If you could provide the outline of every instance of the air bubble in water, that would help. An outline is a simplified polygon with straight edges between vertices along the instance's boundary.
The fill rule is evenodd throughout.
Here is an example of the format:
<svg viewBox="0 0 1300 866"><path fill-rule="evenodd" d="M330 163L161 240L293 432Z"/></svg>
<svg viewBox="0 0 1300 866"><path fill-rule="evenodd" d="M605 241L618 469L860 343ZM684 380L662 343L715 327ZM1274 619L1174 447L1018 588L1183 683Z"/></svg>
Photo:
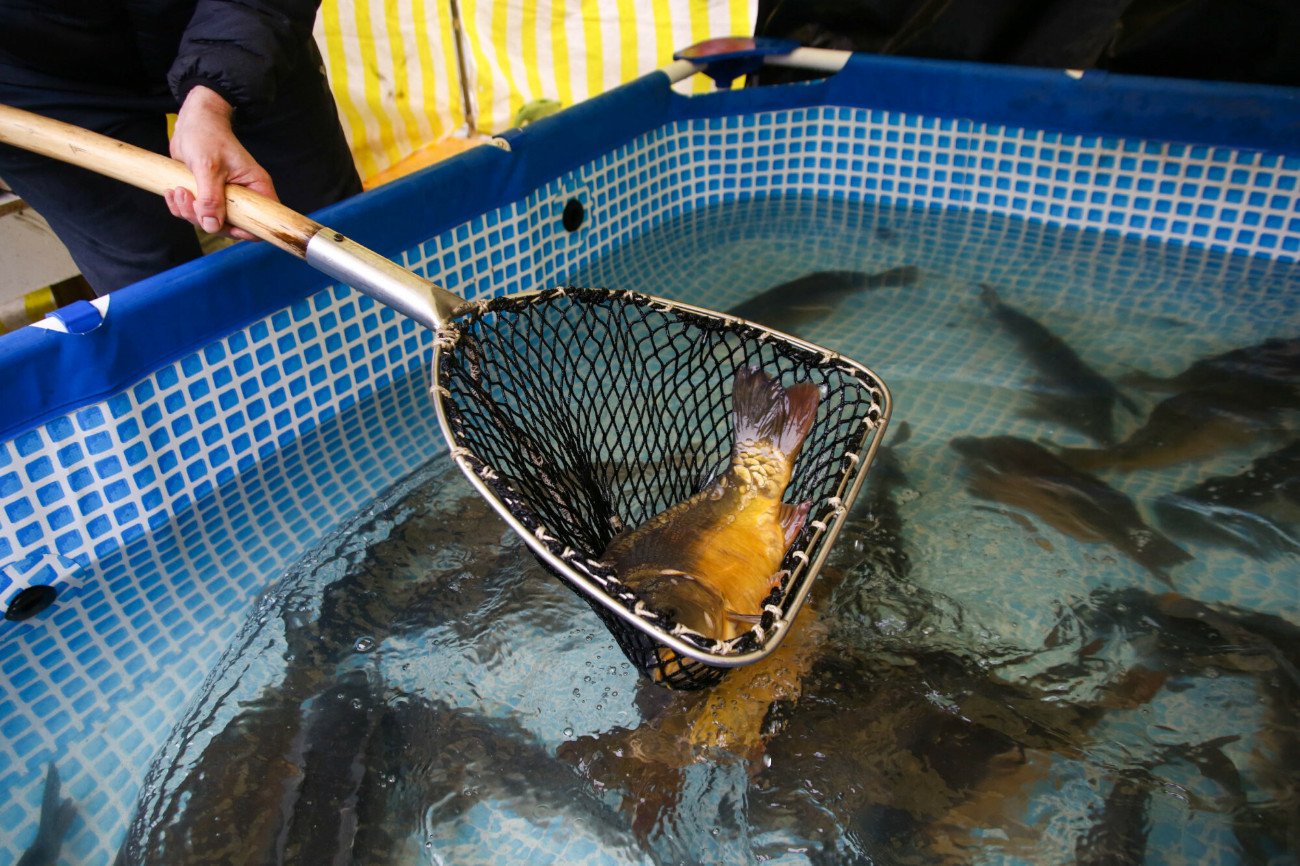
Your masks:
<svg viewBox="0 0 1300 866"><path fill-rule="evenodd" d="M562 732L565 738L569 738L573 737L574 733L574 729L571 727L565 727Z"/></svg>
<svg viewBox="0 0 1300 866"><path fill-rule="evenodd" d="M373 648L375 644L374 638L369 636L362 636L355 641L354 648L357 652L367 652Z"/></svg>

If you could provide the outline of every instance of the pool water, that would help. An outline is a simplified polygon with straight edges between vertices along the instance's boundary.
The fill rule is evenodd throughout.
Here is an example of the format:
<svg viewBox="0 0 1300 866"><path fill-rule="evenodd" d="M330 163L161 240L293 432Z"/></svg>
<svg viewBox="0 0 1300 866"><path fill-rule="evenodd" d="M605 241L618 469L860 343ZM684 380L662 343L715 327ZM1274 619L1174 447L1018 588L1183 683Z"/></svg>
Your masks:
<svg viewBox="0 0 1300 866"><path fill-rule="evenodd" d="M867 363L892 389L896 410L880 457L785 652L730 677L713 693L670 693L639 678L583 601L547 575L444 457L433 458L362 507L274 581L219 659L146 775L127 836L127 863L389 863L1284 863L1300 852L1300 627L1300 497L1291 474L1257 477L1259 508L1161 510L1173 494L1214 476L1234 476L1300 437L1295 350L1268 369L1291 384L1241 401L1225 388L1196 390L1214 424L1186 447L1187 420L1140 453L1089 436L1097 412L1109 412L1119 444L1187 381L1161 385L1203 358L1300 335L1300 267L993 217L787 197L711 208L662 224L572 276L573 283L635 289L726 310L812 272L894 273L844 297L791 292L763 304L771 323ZM1067 447L1096 459L1092 469L1041 484L1033 468ZM1179 515L1231 522L1233 512L1261 533L1220 537ZM1033 360L1044 348L1077 361L1073 382ZM990 457L992 436L1013 451L1010 470Z"/></svg>

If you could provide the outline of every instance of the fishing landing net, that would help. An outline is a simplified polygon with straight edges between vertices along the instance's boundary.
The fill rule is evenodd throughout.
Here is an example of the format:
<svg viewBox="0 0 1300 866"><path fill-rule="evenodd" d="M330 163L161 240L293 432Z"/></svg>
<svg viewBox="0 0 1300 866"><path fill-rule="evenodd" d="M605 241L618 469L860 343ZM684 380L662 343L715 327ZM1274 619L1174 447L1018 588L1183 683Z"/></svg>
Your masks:
<svg viewBox="0 0 1300 866"><path fill-rule="evenodd" d="M870 370L836 354L731 317L634 293L571 287L484 301L440 330L435 351L433 392L454 458L474 484L523 538L544 566L588 602L638 669L660 683L676 688L701 688L716 683L730 667L757 661L775 649L799 609L873 457L890 410L888 390ZM760 622L746 633L724 642L693 632L645 604L600 557L614 535L697 493L727 467L732 448L732 382L740 367L759 367L786 386L808 380L820 385L823 394L815 422L798 457L785 502L812 501L807 523L783 560L784 577L767 598Z"/></svg>

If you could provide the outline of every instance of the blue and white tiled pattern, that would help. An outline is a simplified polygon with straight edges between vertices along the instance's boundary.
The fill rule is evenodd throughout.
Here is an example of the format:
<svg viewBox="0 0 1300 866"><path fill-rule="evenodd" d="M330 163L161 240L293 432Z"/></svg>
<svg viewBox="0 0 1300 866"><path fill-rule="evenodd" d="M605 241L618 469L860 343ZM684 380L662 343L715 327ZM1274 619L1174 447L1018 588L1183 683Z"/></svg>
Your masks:
<svg viewBox="0 0 1300 866"><path fill-rule="evenodd" d="M155 372L122 392L0 443L0 602L31 582L53 582L65 590L53 611L0 631L0 669L8 685L0 699L0 789L19 793L0 807L0 857L17 857L35 829L46 762L57 756L67 794L77 799L81 820L64 856L73 862L110 862L145 766L258 590L333 524L439 449L441 439L421 394L431 335L344 287L332 286ZM431 238L404 253L402 260L467 297L515 292L560 283L598 254L665 220L718 202L796 193L895 204L974 210L1280 260L1300 259L1300 159L1256 152L1056 133L832 106L676 123L651 132L502 208ZM567 234L558 220L565 203L576 196L590 215L582 230Z"/></svg>

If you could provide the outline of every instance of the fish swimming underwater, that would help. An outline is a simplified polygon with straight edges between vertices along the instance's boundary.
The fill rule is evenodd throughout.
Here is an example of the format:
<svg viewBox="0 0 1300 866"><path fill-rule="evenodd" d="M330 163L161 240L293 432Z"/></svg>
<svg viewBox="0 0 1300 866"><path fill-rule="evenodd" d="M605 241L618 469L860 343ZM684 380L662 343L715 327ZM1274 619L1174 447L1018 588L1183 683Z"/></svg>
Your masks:
<svg viewBox="0 0 1300 866"><path fill-rule="evenodd" d="M808 382L786 388L757 369L741 369L736 372L733 388L733 450L728 468L702 491L650 518L643 525L614 537L601 558L615 567L621 581L678 623L714 639L729 640L750 627L761 614L763 602L780 577L780 563L803 526L811 503L792 505L781 501L792 474L794 461L815 419L821 391Z"/></svg>
<svg viewBox="0 0 1300 866"><path fill-rule="evenodd" d="M51 761L47 772L38 827L35 838L27 850L18 861L17 866L52 866L59 861L61 848L68 829L78 813L72 799L60 799L61 782L57 769Z"/></svg>
<svg viewBox="0 0 1300 866"><path fill-rule="evenodd" d="M389 640L444 625L468 633L478 628L474 614L491 615L497 595L494 580L512 580L519 551L501 543L506 531L482 496L425 482L408 490L382 513L365 518L354 531L368 540L364 552L348 548L342 573L335 572L336 559L326 558L318 601L305 609L299 604L313 576L298 575L277 616L251 620L217 664L208 687L177 724L170 747L159 751L147 774L116 866L278 863L276 852L290 846L305 859L284 862L334 863L333 853L361 849L361 830L350 825L357 793L366 785L355 776L356 762L380 726L373 708L386 697L377 673L353 668L359 634L381 647ZM283 671L256 696L225 707L230 684L261 676L257 668L268 663L260 649L271 628L279 629L286 648ZM325 821L330 832L310 830ZM359 857L355 862L383 862Z"/></svg>
<svg viewBox="0 0 1300 866"><path fill-rule="evenodd" d="M1300 405L1300 338L1285 339L1273 338L1252 346L1244 347L1196 361L1182 372L1172 377L1162 378L1143 375L1127 377L1126 382L1153 390L1184 391L1210 386L1223 389L1229 388L1238 390L1256 388L1277 389L1275 395L1284 399L1289 396L1293 406Z"/></svg>
<svg viewBox="0 0 1300 866"><path fill-rule="evenodd" d="M1086 702L1063 700L1029 681L1010 682L981 654L925 649L904 638L885 649L832 641L806 675L798 704L785 713L784 724L768 741L765 761L746 795L751 825L795 827L809 848L807 862L821 864L869 863L952 864L991 859L990 853L1008 854L1014 862L1059 862L1042 856L1042 836L1023 823L1031 798L1047 784L1053 767L1086 749L1096 725L1114 708L1141 707L1151 698L1150 684L1119 673Z"/></svg>
<svg viewBox="0 0 1300 866"><path fill-rule="evenodd" d="M1236 475L1211 477L1188 488L1162 496L1153 507L1163 527L1175 534L1218 541L1257 556L1267 557L1286 552L1300 553L1300 440L1257 459L1247 469Z"/></svg>
<svg viewBox="0 0 1300 866"><path fill-rule="evenodd" d="M1275 403L1259 389L1235 389L1229 386L1209 386L1175 394L1156 405L1143 425L1118 444L1102 448L1065 448L1060 451L1061 459L1080 470L1115 469L1125 471L1163 467L1206 457L1230 448L1245 446L1262 437L1280 434L1284 430ZM1275 385L1262 390L1277 392Z"/></svg>
<svg viewBox="0 0 1300 866"><path fill-rule="evenodd" d="M919 277L919 269L911 264L872 274L849 270L822 271L811 273L774 287L726 311L731 315L786 331L830 315L838 304L852 294L875 289L913 285Z"/></svg>
<svg viewBox="0 0 1300 866"><path fill-rule="evenodd" d="M1228 806L1243 862L1269 862L1281 851L1300 851L1300 734L1295 723L1300 707L1300 626L1285 616L1217 602L1206 602L1171 592L1153 594L1132 587L1093 592L1084 615L1135 640L1155 642L1142 661L1167 671L1188 689L1196 679L1230 676L1254 683L1263 714L1255 728L1235 730L1232 737L1195 746L1182 755L1222 788L1221 802ZM1239 737L1245 740L1232 756L1225 756L1217 747ZM1249 769L1239 775L1233 761L1245 762Z"/></svg>
<svg viewBox="0 0 1300 866"><path fill-rule="evenodd" d="M1160 783L1144 770L1117 775L1097 815L1096 822L1076 840L1076 866L1140 866L1145 863L1150 825L1149 815L1153 789Z"/></svg>
<svg viewBox="0 0 1300 866"><path fill-rule="evenodd" d="M1117 445L1096 449L1063 449L1060 457L1078 468L1131 470L1163 467L1215 454L1226 449L1250 444L1262 437L1274 436L1285 431L1284 412L1300 408L1300 339L1272 339L1254 346L1246 347L1197 361L1181 373L1167 379L1147 376L1128 377L1125 381L1151 389L1177 392L1154 407L1145 423Z"/></svg>
<svg viewBox="0 0 1300 866"><path fill-rule="evenodd" d="M1115 440L1113 412L1117 402L1136 414L1138 407L1109 381L1086 364L1071 347L1033 318L1004 303L991 286L981 284L981 297L999 323L1016 341L1040 373L1042 381L1033 391L1034 407L1033 416L1049 420L1057 420L1103 444L1112 444Z"/></svg>
<svg viewBox="0 0 1300 866"><path fill-rule="evenodd" d="M1146 524L1129 498L1096 477L1077 470L1033 442L1008 436L984 438L960 437L950 443L963 457L973 472L968 489L981 498L1029 510L1061 532L1085 542L1106 541L1168 583L1167 568L1190 560L1192 556Z"/></svg>

